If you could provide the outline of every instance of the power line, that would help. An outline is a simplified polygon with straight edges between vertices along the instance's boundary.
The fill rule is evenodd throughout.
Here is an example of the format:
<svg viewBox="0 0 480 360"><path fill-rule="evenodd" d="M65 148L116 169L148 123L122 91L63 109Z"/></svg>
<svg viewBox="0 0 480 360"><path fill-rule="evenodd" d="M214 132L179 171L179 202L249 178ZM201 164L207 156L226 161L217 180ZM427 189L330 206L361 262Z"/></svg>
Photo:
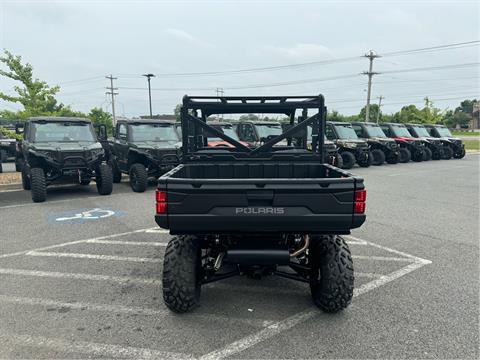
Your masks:
<svg viewBox="0 0 480 360"><path fill-rule="evenodd" d="M430 71L447 69L466 68L474 66L479 66L480 62L476 62L472 63L454 64L449 65L435 66L429 67L415 68L395 70L389 70L381 72L384 74L401 73L409 72L424 71Z"/></svg>
<svg viewBox="0 0 480 360"><path fill-rule="evenodd" d="M428 52L432 52L440 50L447 50L460 48L474 46L479 44L480 40L476 40L472 41L464 42L457 43L447 44L429 47L406 50L395 51L383 53L383 56L388 56L403 55L415 53Z"/></svg>
<svg viewBox="0 0 480 360"><path fill-rule="evenodd" d="M99 80L103 78L103 76L95 76L97 77L92 77L80 79L72 80L61 82L57 85L61 85L77 83L87 82L95 80Z"/></svg>
<svg viewBox="0 0 480 360"><path fill-rule="evenodd" d="M158 77L180 77L203 76L214 76L232 74L237 74L257 72L275 71L289 69L295 69L313 66L325 65L356 60L360 60L363 56L350 56L352 57L339 58L301 63L281 65L277 66L236 69L221 71L194 72L182 73L160 73L155 75ZM382 56L391 56L405 54L436 51L444 49L447 50L453 50L460 47L475 46L479 44L480 40L473 41L440 45L431 47L411 49L384 53ZM119 74L120 77L139 77L139 74Z"/></svg>

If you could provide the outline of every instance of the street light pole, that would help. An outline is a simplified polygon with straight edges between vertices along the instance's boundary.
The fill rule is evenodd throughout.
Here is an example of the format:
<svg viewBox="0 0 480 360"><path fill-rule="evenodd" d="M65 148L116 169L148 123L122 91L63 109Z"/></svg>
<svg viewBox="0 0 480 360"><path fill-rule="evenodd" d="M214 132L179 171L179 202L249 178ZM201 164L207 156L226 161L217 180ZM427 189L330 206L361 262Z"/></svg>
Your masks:
<svg viewBox="0 0 480 360"><path fill-rule="evenodd" d="M149 102L150 118L153 118L152 111L151 91L151 86L150 81L151 77L155 77L155 75L150 73L141 75L147 77L148 82L149 98Z"/></svg>

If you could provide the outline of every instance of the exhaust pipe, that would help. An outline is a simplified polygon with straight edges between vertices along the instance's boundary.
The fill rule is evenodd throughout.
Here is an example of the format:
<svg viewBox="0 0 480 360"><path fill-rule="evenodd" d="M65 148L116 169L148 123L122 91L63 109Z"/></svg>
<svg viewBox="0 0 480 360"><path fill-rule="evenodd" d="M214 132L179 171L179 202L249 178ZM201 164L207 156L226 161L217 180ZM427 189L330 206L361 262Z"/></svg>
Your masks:
<svg viewBox="0 0 480 360"><path fill-rule="evenodd" d="M233 264L248 265L288 265L290 261L290 254L288 249L282 250L284 249L232 249L227 251L226 261Z"/></svg>

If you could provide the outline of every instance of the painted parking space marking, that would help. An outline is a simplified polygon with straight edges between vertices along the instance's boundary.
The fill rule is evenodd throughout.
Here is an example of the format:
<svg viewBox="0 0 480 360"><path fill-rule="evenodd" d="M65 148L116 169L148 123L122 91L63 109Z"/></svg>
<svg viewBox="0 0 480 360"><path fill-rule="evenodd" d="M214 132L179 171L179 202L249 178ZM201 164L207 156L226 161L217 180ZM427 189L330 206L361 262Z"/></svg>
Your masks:
<svg viewBox="0 0 480 360"><path fill-rule="evenodd" d="M159 258L130 257L117 256L109 255L87 254L83 253L70 253L56 252L30 251L25 254L29 256L44 257L64 257L68 258L89 259L99 260L118 261L134 262L147 263L158 263L163 262L163 259Z"/></svg>
<svg viewBox="0 0 480 360"><path fill-rule="evenodd" d="M140 306L129 306L117 304L106 304L83 302L76 301L72 302L41 298L14 296L0 294L0 303L23 305L38 306L50 309L63 309L111 313L133 314L147 316L172 316L172 312L166 308L151 308ZM217 320L226 323L241 323L260 328L264 328L271 325L274 321L268 319L254 318L236 318L225 315L198 313L192 313L188 314L183 314L182 317L203 320Z"/></svg>
<svg viewBox="0 0 480 360"><path fill-rule="evenodd" d="M134 242L136 241L131 241L111 240L94 239L86 241L86 243L114 245L122 245L143 246L149 246L164 247L168 245L166 242L148 242L142 241Z"/></svg>
<svg viewBox="0 0 480 360"><path fill-rule="evenodd" d="M227 323L244 322L256 326L259 330L211 352L204 355L202 359L214 359L230 357L235 355L315 317L320 311L314 306L281 320L232 318L226 315L219 315L215 313L194 313L186 315L201 319L224 318ZM166 242L151 241L123 241L121 237L137 233L162 234L167 232L156 228L148 228L128 232L63 243L12 254L4 254L8 257L19 255L38 257L56 257L103 261L164 262L161 258L128 257L104 255L58 252L56 250L76 244L102 244L114 247L132 245L139 247L160 246L165 246ZM371 272L355 272L355 277L364 278L368 281L354 290L354 298L358 297L404 276L432 262L394 249L393 249L351 236L345 236L350 245L360 245L359 249L365 249L370 246L391 253L391 257L385 256L353 255L353 258L386 264L390 262L407 263L402 268L386 274ZM68 302L42 298L0 295L0 302L5 303L49 307L79 309L93 311L131 313L159 316L167 316L171 313L167 309L109 304L102 304L82 302ZM16 276L51 278L64 278L81 280L102 281L124 284L129 282L156 286L161 286L161 281L157 279L138 278L125 276L113 276L98 274L91 274L0 268L0 274ZM286 290L264 287L252 288L252 291L279 293ZM48 343L48 337L45 347L52 348ZM108 351L101 354L108 357Z"/></svg>
<svg viewBox="0 0 480 360"><path fill-rule="evenodd" d="M112 210L108 209L95 208L93 209L76 212L76 211L72 214L67 214L63 216L58 217L54 220L57 222L71 222L76 221L80 222L87 221L96 220L110 217L116 214L116 212Z"/></svg>
<svg viewBox="0 0 480 360"><path fill-rule="evenodd" d="M79 341L70 341L63 339L42 337L17 334L8 335L0 334L0 340L29 346L44 347L58 352L77 353L87 354L91 356L105 356L113 358L148 359L189 359L193 357L187 354L163 351L147 348L143 348L91 342Z"/></svg>
<svg viewBox="0 0 480 360"><path fill-rule="evenodd" d="M233 356L258 344L274 337L288 330L317 316L319 310L316 308L302 311L278 322L272 324L266 328L252 334L221 348L204 355L200 359L204 360L211 359L221 359ZM362 240L367 244L409 259L410 264L389 274L380 277L362 285L358 288L354 289L354 298L366 294L371 291L379 288L412 272L426 265L431 264L431 261L380 245L375 244L365 240Z"/></svg>
<svg viewBox="0 0 480 360"><path fill-rule="evenodd" d="M122 284L131 283L151 285L160 285L161 281L156 279L122 276L116 276L95 274L79 273L73 273L49 271L4 268L0 268L0 275L30 276L33 277L56 278L61 278L81 280L102 281L118 283Z"/></svg>
<svg viewBox="0 0 480 360"><path fill-rule="evenodd" d="M43 247L26 250L16 252L12 253L2 254L1 253L0 258L6 258L23 255L31 251L40 251L53 249L67 246L72 245L85 243L92 240L99 240L116 238L137 233L145 232L153 228L143 228L135 230L126 232L118 233L97 237L86 239L76 240L68 242L57 244L47 246Z"/></svg>

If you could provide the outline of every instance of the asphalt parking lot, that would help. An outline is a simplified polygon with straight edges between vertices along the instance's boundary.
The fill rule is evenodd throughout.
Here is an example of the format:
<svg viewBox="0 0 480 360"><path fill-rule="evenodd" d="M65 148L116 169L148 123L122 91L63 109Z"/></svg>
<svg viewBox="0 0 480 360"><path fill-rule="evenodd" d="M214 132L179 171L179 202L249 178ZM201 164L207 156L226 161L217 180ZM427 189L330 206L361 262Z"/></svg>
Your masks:
<svg viewBox="0 0 480 360"><path fill-rule="evenodd" d="M154 203L154 184L143 194L132 193L127 182L115 185L112 196L98 196L95 186L83 187L75 186L50 190L46 203L32 204L29 191L0 192L0 358L190 358L448 358L479 359L479 154L469 154L463 160L435 161L353 169L353 173L364 176L368 193L366 224L347 238L353 253L356 273L356 292L352 305L341 314L324 314L312 306L307 285L275 277L261 279L235 278L202 287L202 306L191 314L173 315L163 304L161 290L162 256L170 235L156 227L153 219Z"/></svg>

